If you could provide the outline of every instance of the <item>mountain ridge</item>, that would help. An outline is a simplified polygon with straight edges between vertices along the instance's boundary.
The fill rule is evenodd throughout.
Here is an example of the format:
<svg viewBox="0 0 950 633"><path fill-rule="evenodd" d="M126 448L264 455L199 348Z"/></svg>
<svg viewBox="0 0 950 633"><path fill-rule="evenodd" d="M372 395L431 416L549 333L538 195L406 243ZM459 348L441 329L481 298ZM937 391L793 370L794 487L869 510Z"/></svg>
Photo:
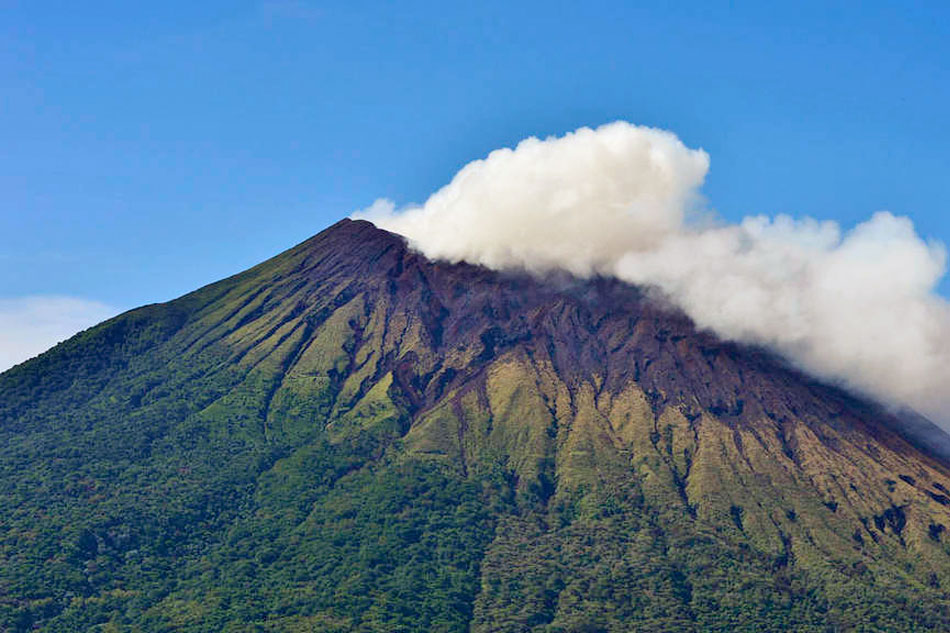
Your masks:
<svg viewBox="0 0 950 633"><path fill-rule="evenodd" d="M0 552L0 621L5 628L199 630L210 625L233 630L561 630L860 630L865 623L936 631L950 623L946 587L950 577L944 533L950 522L950 468L903 436L899 419L881 408L804 375L764 350L720 341L635 287L610 279L546 278L426 260L400 238L363 221L345 220L269 261L174 300L126 312L0 375L0 433L4 441L0 487L8 514Z"/></svg>

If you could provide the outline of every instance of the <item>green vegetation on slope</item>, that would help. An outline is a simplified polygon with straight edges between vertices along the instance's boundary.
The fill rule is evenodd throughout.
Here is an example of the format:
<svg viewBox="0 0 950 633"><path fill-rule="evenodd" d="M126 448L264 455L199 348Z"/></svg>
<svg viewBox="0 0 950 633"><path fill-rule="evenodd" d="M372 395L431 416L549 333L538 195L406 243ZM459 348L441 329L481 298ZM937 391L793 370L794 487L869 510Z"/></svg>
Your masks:
<svg viewBox="0 0 950 633"><path fill-rule="evenodd" d="M431 264L408 252L400 241L363 223L344 223L263 265L165 305L147 306L101 325L0 376L0 631L533 631L950 631L950 557L945 526L950 524L950 471L888 430L879 412L748 352L717 344L627 292L614 302L611 288L548 288L535 281L505 280L479 269Z"/></svg>

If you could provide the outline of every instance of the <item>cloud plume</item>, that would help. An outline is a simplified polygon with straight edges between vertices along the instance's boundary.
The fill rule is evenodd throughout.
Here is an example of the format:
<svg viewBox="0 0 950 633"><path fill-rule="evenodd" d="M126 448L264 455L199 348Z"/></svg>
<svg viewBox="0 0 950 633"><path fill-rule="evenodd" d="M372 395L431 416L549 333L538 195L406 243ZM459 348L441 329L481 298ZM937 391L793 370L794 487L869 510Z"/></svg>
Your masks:
<svg viewBox="0 0 950 633"><path fill-rule="evenodd" d="M888 403L913 408L948 426L950 422L950 304L935 291L945 271L947 255L943 244L922 240L909 219L881 211L845 233L836 222L761 216L748 217L734 225L704 214L700 192L710 161L704 151L688 148L670 132L618 122L593 129L583 128L562 137L524 140L515 149L501 149L469 164L422 205L399 209L384 199L356 215L408 238L413 246L431 258L478 263L494 268L565 269L579 275L603 274L659 289L703 327L727 339L769 346L809 372Z"/></svg>
<svg viewBox="0 0 950 633"><path fill-rule="evenodd" d="M114 308L98 302L73 297L55 296L28 296L14 298L0 299L0 372L35 356L84 329L115 315L118 311Z"/></svg>

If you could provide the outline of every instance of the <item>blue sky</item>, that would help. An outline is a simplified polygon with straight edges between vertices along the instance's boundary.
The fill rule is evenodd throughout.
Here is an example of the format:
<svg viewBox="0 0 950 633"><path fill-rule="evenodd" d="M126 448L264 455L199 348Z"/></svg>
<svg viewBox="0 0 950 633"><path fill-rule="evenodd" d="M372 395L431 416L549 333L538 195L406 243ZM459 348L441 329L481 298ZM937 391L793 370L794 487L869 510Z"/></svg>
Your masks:
<svg viewBox="0 0 950 633"><path fill-rule="evenodd" d="M164 3L0 1L0 192L0 300L56 295L103 303L103 311L168 299L262 261L382 196L401 204L422 201L467 162L530 135L550 135L618 119L670 129L690 147L703 147L713 162L704 191L712 206L729 220L760 213L835 219L848 228L881 208L912 217L922 235L950 243L950 150L950 14L946 3L759 3L491 2L168 2Z"/></svg>

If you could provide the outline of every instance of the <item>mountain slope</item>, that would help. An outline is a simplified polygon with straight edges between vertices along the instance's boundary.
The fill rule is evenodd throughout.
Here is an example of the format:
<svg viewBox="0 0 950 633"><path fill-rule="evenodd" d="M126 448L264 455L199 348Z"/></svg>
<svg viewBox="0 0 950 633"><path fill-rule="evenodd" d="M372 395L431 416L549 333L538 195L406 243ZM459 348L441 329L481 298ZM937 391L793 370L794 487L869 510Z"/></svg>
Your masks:
<svg viewBox="0 0 950 633"><path fill-rule="evenodd" d="M142 308L117 317L0 376L0 628L7 630L258 630L293 631L948 630L950 467L898 433L899 421L878 407L807 378L761 350L722 343L635 288L610 280L544 279L433 262L409 251L402 239L363 222L344 221L270 261L169 303Z"/></svg>

